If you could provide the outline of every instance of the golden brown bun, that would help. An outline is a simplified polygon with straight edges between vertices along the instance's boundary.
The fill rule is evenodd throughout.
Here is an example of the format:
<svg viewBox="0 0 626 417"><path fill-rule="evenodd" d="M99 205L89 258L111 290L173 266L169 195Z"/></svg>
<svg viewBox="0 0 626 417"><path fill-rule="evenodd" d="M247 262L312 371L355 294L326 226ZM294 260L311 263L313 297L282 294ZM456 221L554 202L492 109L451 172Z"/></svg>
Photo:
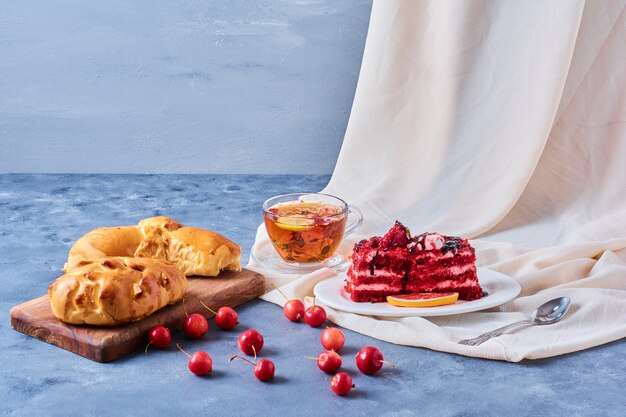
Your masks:
<svg viewBox="0 0 626 417"><path fill-rule="evenodd" d="M109 257L90 262L60 277L49 286L48 293L52 310L55 316L66 323L110 326L140 320L166 305L175 303L182 298L187 288L187 279L178 268L162 261L142 258L118 257Z"/></svg>
<svg viewBox="0 0 626 417"><path fill-rule="evenodd" d="M158 216L144 219L139 222L138 227L144 238L157 229L174 230L183 227L183 225L177 221L173 219L163 216Z"/></svg>
<svg viewBox="0 0 626 417"><path fill-rule="evenodd" d="M133 256L142 240L149 234L157 229L174 230L183 226L182 224L170 218L163 216L157 216L141 220L138 226L128 226L106 227L98 228L88 233L76 241L70 250L67 263L64 266L63 271L67 272L81 265L86 262L108 256Z"/></svg>
<svg viewBox="0 0 626 417"><path fill-rule="evenodd" d="M132 256L144 237L136 226L119 226L117 227L106 227L98 228L88 233L75 242L70 250L67 263L64 266L63 271L67 272L82 265L86 262L108 256Z"/></svg>
<svg viewBox="0 0 626 417"><path fill-rule="evenodd" d="M241 267L240 262L241 248L225 237L209 230L192 227L185 227L176 220L162 216L157 216L141 220L137 226L126 226L98 228L80 238L72 247L63 270L68 272L91 261L110 256L125 256L158 259L171 262L181 269L186 276L198 275L207 276L217 276L221 270L239 271Z"/></svg>
<svg viewBox="0 0 626 417"><path fill-rule="evenodd" d="M239 271L241 267L240 262L241 248L224 236L208 230L187 226L171 231L160 229L153 232L142 242L136 252L134 256L166 260L177 266L187 276L197 275L208 276L217 276L221 270Z"/></svg>

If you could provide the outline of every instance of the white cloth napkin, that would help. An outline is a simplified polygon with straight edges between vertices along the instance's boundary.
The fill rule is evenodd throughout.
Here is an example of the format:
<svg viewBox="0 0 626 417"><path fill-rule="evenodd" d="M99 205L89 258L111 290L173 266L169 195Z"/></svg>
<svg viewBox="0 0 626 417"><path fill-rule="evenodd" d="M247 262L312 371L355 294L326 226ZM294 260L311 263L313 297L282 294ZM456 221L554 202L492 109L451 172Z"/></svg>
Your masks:
<svg viewBox="0 0 626 417"><path fill-rule="evenodd" d="M355 239L384 233L397 218L414 232L435 231L472 238L480 265L514 276L523 289L516 300L489 311L434 318L385 319L346 313L327 308L331 320L339 325L390 342L479 357L512 361L556 356L626 337L626 63L623 48L626 37L626 1L608 2L563 1L511 2L399 1L375 0L360 77L348 128L333 177L324 191L341 197L362 209L366 220ZM570 313L558 324L521 328L475 347L459 345L458 341L527 317L543 302L563 294L573 299ZM250 263L290 296L311 297L314 284L334 273L328 270L301 276L280 275ZM282 305L284 298L270 292L263 298ZM267 239L261 227L256 241Z"/></svg>

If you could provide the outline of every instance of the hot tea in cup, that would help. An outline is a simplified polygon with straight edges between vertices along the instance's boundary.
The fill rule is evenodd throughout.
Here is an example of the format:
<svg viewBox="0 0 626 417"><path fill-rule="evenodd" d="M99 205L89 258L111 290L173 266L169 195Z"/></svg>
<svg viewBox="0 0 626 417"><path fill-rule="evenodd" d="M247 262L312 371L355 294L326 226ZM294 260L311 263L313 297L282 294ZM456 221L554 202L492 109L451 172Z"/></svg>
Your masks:
<svg viewBox="0 0 626 417"><path fill-rule="evenodd" d="M264 222L272 244L282 259L291 263L319 263L333 256L345 236L357 228L362 223L362 216L360 212L337 197L319 193L299 193L279 196L267 200L263 205ZM349 214L354 214L355 219L347 226Z"/></svg>

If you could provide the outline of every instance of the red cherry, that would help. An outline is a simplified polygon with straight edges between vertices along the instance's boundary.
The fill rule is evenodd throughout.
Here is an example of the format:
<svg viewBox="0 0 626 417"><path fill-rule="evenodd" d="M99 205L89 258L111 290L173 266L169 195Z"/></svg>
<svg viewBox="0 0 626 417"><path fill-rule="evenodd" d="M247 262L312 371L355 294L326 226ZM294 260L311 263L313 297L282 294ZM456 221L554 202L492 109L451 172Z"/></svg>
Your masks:
<svg viewBox="0 0 626 417"><path fill-rule="evenodd" d="M209 354L203 351L198 351L191 355L190 355L177 344L178 349L190 358L188 363L188 367L191 372L199 376L206 375L212 371L212 360Z"/></svg>
<svg viewBox="0 0 626 417"><path fill-rule="evenodd" d="M325 351L318 356L317 360L317 364L320 370L326 373L334 373L338 371L342 364L342 360L341 356L337 353L333 351Z"/></svg>
<svg viewBox="0 0 626 417"><path fill-rule="evenodd" d="M345 337L342 331L336 328L329 327L324 330L320 336L320 340L323 347L328 350L333 350L339 352L343 347L345 343Z"/></svg>
<svg viewBox="0 0 626 417"><path fill-rule="evenodd" d="M229 307L221 307L218 311L215 317L215 322L217 326L221 329L225 330L229 330L233 328L238 325L238 315L235 310Z"/></svg>
<svg viewBox="0 0 626 417"><path fill-rule="evenodd" d="M229 363L236 358L240 359L254 366L254 374L256 378L262 381L268 381L274 377L275 370L275 366L271 360L265 359L261 360L256 364L246 358L240 356L235 354L228 359Z"/></svg>
<svg viewBox="0 0 626 417"><path fill-rule="evenodd" d="M273 362L267 359L262 359L254 366L254 374L256 378L262 381L268 381L274 377L275 370L275 366Z"/></svg>
<svg viewBox="0 0 626 417"><path fill-rule="evenodd" d="M305 308L304 304L301 300L297 299L288 300L284 305L283 311L286 318L293 322L298 322L304 316L305 312Z"/></svg>
<svg viewBox="0 0 626 417"><path fill-rule="evenodd" d="M183 329L186 335L191 338L196 339L202 338L208 330L208 323L205 317L198 313L193 313L185 318L183 322Z"/></svg>
<svg viewBox="0 0 626 417"><path fill-rule="evenodd" d="M188 363L189 370L193 373L199 376L209 374L212 370L212 360L209 354L203 351L196 351L191 357Z"/></svg>
<svg viewBox="0 0 626 417"><path fill-rule="evenodd" d="M223 330L229 330L235 327L238 323L238 316L235 310L231 308L226 306L221 308L216 312L200 300L201 304L212 313L215 315L215 322L216 326Z"/></svg>
<svg viewBox="0 0 626 417"><path fill-rule="evenodd" d="M149 338L150 342L155 348L160 349L164 349L168 346L171 341L171 335L169 331L165 326L161 325L157 325L150 329L149 334Z"/></svg>
<svg viewBox="0 0 626 417"><path fill-rule="evenodd" d="M366 346L357 353L356 358L356 363L358 368L365 374L369 375L373 374L377 372L382 368L383 364L386 364L393 367L394 365L388 362L384 361L383 355L381 351L374 347L370 346Z"/></svg>
<svg viewBox="0 0 626 417"><path fill-rule="evenodd" d="M351 389L356 386L352 383L352 379L350 375L344 372L340 372L335 375L331 380L330 384L331 388L335 394L342 396L347 394Z"/></svg>
<svg viewBox="0 0 626 417"><path fill-rule="evenodd" d="M313 305L306 310L304 316L304 321L312 327L318 327L322 325L326 320L327 316L324 308L318 305Z"/></svg>
<svg viewBox="0 0 626 417"><path fill-rule="evenodd" d="M258 331L253 329L249 329L242 333L238 338L238 346L242 352L248 355L252 355L256 356L261 350L264 344L264 340L262 336Z"/></svg>
<svg viewBox="0 0 626 417"><path fill-rule="evenodd" d="M273 287L285 298L286 302L283 307L284 314L289 320L293 322L297 322L304 316L305 312L305 307L302 301L298 299L288 299L286 295L279 289L281 288Z"/></svg>

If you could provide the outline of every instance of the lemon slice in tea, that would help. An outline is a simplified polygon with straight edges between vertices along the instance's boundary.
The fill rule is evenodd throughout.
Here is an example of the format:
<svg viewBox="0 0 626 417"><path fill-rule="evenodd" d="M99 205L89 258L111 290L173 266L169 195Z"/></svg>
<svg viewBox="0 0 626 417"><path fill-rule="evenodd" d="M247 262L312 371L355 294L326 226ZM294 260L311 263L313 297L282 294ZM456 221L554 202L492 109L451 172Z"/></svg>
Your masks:
<svg viewBox="0 0 626 417"><path fill-rule="evenodd" d="M312 219L303 218L287 217L277 218L275 225L282 229L298 232L310 229L314 227L315 221Z"/></svg>

